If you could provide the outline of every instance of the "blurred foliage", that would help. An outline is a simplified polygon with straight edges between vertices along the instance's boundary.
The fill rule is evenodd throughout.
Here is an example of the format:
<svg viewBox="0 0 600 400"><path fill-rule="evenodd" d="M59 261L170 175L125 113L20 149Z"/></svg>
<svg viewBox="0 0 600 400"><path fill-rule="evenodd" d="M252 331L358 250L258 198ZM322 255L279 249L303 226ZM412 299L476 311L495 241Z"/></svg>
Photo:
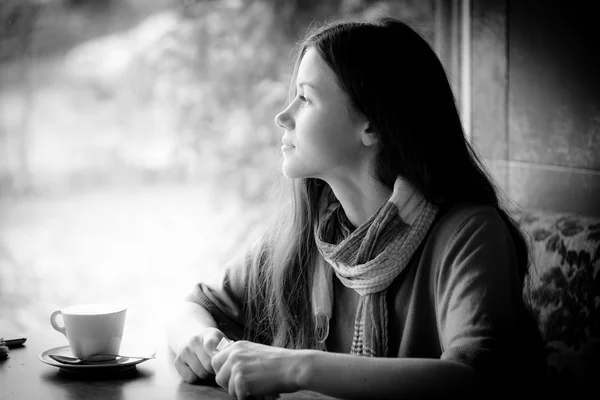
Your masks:
<svg viewBox="0 0 600 400"><path fill-rule="evenodd" d="M256 237L271 211L269 202L258 203L279 171L281 130L272 121L286 103L295 44L308 26L335 17L394 15L421 27L427 39L433 38L433 0L368 1L364 0L0 0L0 233L0 325L13 323L18 329L47 327L47 315L63 303L115 300L115 295L133 307L130 323L145 332L160 332L160 315L168 315L169 299L179 299L189 283L213 274L249 241Z"/></svg>
<svg viewBox="0 0 600 400"><path fill-rule="evenodd" d="M37 176L20 185L42 185L49 168L42 167L41 160L52 152L48 146L41 150L44 140L71 146L73 165L64 169L63 176L70 182L89 178L96 182L114 180L116 176L134 175L137 179L206 182L236 191L248 200L259 199L279 169L279 130L273 122L274 116L285 106L293 59L293 47L308 26L333 18L369 17L388 15L404 19L420 30L428 40L433 40L433 1L315 0L232 0L225 1L161 0L86 1L82 0L3 0L0 10L2 29L0 67L9 70L9 62L18 63L29 48L28 57L33 59L32 76L19 79L34 81L29 87L36 110L21 106L25 123L4 126L2 135L15 161L1 172L11 177L2 182L17 182L28 173ZM50 103L56 108L58 96L70 96L64 106L74 117L50 130L47 120L35 123L47 114L56 116L55 112L40 112L45 102L34 98L48 84L57 86L57 94ZM48 64L51 47L60 65ZM11 87L19 86L18 79L12 77L8 81ZM47 64L54 67L47 72L43 70ZM64 161L65 156L54 155Z"/></svg>
<svg viewBox="0 0 600 400"><path fill-rule="evenodd" d="M32 0L3 0L0 4L0 62L18 57L19 53L27 49L33 33L36 20L41 8L40 3Z"/></svg>

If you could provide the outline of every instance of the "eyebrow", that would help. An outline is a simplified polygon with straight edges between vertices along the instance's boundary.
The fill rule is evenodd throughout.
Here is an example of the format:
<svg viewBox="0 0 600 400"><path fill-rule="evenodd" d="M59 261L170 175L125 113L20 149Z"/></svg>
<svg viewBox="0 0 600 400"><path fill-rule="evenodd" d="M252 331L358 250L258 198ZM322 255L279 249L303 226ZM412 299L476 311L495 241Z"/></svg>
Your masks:
<svg viewBox="0 0 600 400"><path fill-rule="evenodd" d="M315 85L308 82L302 82L297 84L297 87L308 86L312 89L316 91L318 91L318 90Z"/></svg>

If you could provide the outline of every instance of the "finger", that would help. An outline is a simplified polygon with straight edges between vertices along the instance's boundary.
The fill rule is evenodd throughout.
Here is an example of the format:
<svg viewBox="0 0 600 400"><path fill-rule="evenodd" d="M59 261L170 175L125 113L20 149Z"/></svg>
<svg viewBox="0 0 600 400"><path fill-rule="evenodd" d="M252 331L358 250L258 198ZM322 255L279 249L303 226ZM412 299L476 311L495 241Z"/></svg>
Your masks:
<svg viewBox="0 0 600 400"><path fill-rule="evenodd" d="M218 385L227 390L229 389L229 383L231 372L230 368L231 363L226 361L222 363L219 369L215 369L218 371L215 378L215 381ZM213 363L215 359L213 356ZM221 356L220 352L218 355Z"/></svg>
<svg viewBox="0 0 600 400"><path fill-rule="evenodd" d="M185 382L189 383L193 383L197 381L199 378L190 368L187 364L179 360L174 363L175 369Z"/></svg>
<svg viewBox="0 0 600 400"><path fill-rule="evenodd" d="M212 374L216 374L215 370L211 364L213 355L217 353L216 347L221 339L226 336L219 330L215 329L205 333L202 337L202 342L200 348L196 349L196 353L202 364L207 371Z"/></svg>
<svg viewBox="0 0 600 400"><path fill-rule="evenodd" d="M229 383L229 394L235 397L239 400L247 400L253 398L253 397L248 389L247 384L242 374L238 373L232 373Z"/></svg>
<svg viewBox="0 0 600 400"><path fill-rule="evenodd" d="M201 373L200 377L205 378L210 375L214 375L214 370L210 364L211 362L211 356L204 351L204 335L195 335L190 342L189 346L182 351L182 355L185 360L193 371Z"/></svg>
<svg viewBox="0 0 600 400"><path fill-rule="evenodd" d="M190 368L199 378L204 379L205 379L211 376L212 374L211 372L207 371L202 363L195 354L194 355L190 357L185 359L186 363Z"/></svg>
<svg viewBox="0 0 600 400"><path fill-rule="evenodd" d="M186 365L197 377L201 379L205 379L209 377L210 373L205 369L201 362L198 358L195 353L190 350L186 349L180 355L176 357L176 363L178 359L182 363Z"/></svg>
<svg viewBox="0 0 600 400"><path fill-rule="evenodd" d="M226 348L214 354L211 358L211 365L216 374L218 374L223 367L223 365L226 361L228 357L229 352Z"/></svg>
<svg viewBox="0 0 600 400"><path fill-rule="evenodd" d="M218 351L217 347L219 343L225 336L220 330L215 330L209 333L208 333L203 336L203 347L206 353L211 356Z"/></svg>
<svg viewBox="0 0 600 400"><path fill-rule="evenodd" d="M210 374L215 375L215 371L212 365L211 366L212 358L209 354L205 352L203 348L201 349L197 349L195 354L195 358L197 358L205 371L206 371Z"/></svg>
<svg viewBox="0 0 600 400"><path fill-rule="evenodd" d="M217 373L222 367L223 363L225 363L233 349L239 350L241 348L238 346L242 346L248 342L242 341L233 341L227 345L221 350L212 355L211 364L213 368Z"/></svg>
<svg viewBox="0 0 600 400"><path fill-rule="evenodd" d="M231 396L236 398L239 400L241 400L241 394L240 392L240 397L238 397L238 393L236 393L236 386L235 379L236 381L236 376L230 376L229 380L228 381L228 391L230 395Z"/></svg>

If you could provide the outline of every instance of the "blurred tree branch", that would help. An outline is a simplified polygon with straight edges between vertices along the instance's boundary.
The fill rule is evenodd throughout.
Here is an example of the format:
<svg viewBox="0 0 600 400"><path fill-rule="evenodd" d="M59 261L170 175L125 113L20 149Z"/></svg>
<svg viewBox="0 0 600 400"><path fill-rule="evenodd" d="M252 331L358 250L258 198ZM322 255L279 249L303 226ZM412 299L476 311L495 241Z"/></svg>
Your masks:
<svg viewBox="0 0 600 400"><path fill-rule="evenodd" d="M5 132L7 144L6 148L9 172L11 180L10 185L18 192L31 190L32 185L32 178L29 153L31 136L30 127L30 114L28 110L33 109L33 94L34 90L31 73L31 67L32 59L31 50L35 32L37 19L42 6L39 2L31 0L5 0L0 5L0 63L13 60L19 64L19 78L21 82L22 106L20 116L20 122L17 126L17 131Z"/></svg>

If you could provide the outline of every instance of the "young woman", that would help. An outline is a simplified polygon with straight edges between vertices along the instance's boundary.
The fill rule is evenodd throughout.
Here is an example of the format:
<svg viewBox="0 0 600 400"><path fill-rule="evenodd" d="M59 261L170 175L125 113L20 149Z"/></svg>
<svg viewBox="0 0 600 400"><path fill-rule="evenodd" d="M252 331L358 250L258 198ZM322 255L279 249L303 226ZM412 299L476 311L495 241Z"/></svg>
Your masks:
<svg viewBox="0 0 600 400"><path fill-rule="evenodd" d="M442 65L428 44L403 22L387 18L372 22L332 22L311 33L302 43L295 68L289 105L274 120L283 131L283 173L291 188L274 225L247 252L227 266L219 284L198 283L169 330L170 348L176 353L175 368L186 382L214 378L232 395L242 399L307 389L342 398L386 399L471 396L492 398L508 387L536 383L544 368L540 337L521 296L529 262L526 241L513 221L502 208L495 189L463 134L453 95ZM216 347L223 336L237 340L218 352Z"/></svg>

